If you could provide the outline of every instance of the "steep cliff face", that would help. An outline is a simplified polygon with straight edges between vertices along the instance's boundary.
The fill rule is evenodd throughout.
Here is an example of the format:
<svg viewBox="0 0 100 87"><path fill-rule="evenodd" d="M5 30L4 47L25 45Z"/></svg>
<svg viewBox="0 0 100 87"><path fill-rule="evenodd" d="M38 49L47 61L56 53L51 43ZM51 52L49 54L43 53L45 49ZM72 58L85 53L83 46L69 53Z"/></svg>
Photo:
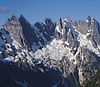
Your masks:
<svg viewBox="0 0 100 87"><path fill-rule="evenodd" d="M92 17L89 17L89 15L86 21L80 21L76 22L68 18L64 20L63 19L63 23L62 22L59 22L62 23L61 25L59 24L58 25L56 28L56 32L58 29L58 34L60 30L65 32L66 30L66 33L60 33L60 36L62 36L60 39L66 38L65 39L70 45L66 47L68 47L72 50L69 51L72 52L74 56L73 55L74 59L74 63L76 60L76 66L78 70L80 84L81 83L86 79L89 78L93 75L98 71L99 68L100 70L100 60L99 62L100 56L100 49L99 45L100 37L100 26L98 22ZM63 26L62 29L60 26L63 24L64 28ZM69 64L72 66L74 65ZM72 69L74 69L73 67ZM66 37L63 37L64 36Z"/></svg>
<svg viewBox="0 0 100 87"><path fill-rule="evenodd" d="M32 86L41 87L51 87L56 85L58 86L65 87L63 79L60 72L55 70L51 68L49 68L45 66L41 63L39 62L42 60L36 60L33 56L33 51L28 51L28 50L23 48L19 43L12 38L11 37L9 33L4 29L0 29L0 71L1 69L0 76L1 78L0 83L0 87L14 86L15 87L25 87L23 86L30 87L34 87Z"/></svg>
<svg viewBox="0 0 100 87"><path fill-rule="evenodd" d="M34 28L30 25L32 24L28 24L30 23L21 15L19 19L19 21L22 27L22 32L24 39L25 37L25 42L27 46L27 50L28 49L30 48L31 51L31 45L32 47L33 42L37 44L38 44L38 38L37 38L35 33L34 30Z"/></svg>
<svg viewBox="0 0 100 87"><path fill-rule="evenodd" d="M22 33L22 27L18 19L14 16L12 16L10 20L9 18L6 23L3 27L6 31L8 31L12 38L16 40L19 44L24 45L25 44L24 40L25 40Z"/></svg>
<svg viewBox="0 0 100 87"><path fill-rule="evenodd" d="M22 15L21 15L19 19L18 19L13 15L10 20L9 18L6 23L2 28L3 28L7 31L8 31L12 38L18 42L23 48L30 50L34 49L34 51L38 49L38 48L42 48L44 44L45 46L49 40L50 41L53 37L54 35L55 25L56 24L52 23L51 19L46 19L44 23L41 23L41 24L37 22L33 27Z"/></svg>
<svg viewBox="0 0 100 87"><path fill-rule="evenodd" d="M77 22L70 19L67 19L70 24L71 22L72 26L74 26L76 30L84 35L86 35L86 37L89 41L90 39L94 47L97 47L97 44L100 45L100 40L99 42L100 38L100 26L98 22L92 17L88 16L86 20L87 21L81 21L81 20Z"/></svg>
<svg viewBox="0 0 100 87"><path fill-rule="evenodd" d="M57 63L52 65L52 63L47 66L57 68L62 72L62 75L66 78L70 77L69 75L73 75L71 77L73 77L76 85L76 87L78 83L82 84L82 82L88 78L89 78L97 72L100 68L100 48L99 43L95 41L93 37L95 36L93 34L94 32L100 41L99 37L100 33L99 35L100 28L99 30L99 25L95 20L94 18L91 18L91 23L88 23L90 19L85 20L87 21L82 21L76 22L68 18L63 20L60 18L57 23L55 30L55 37L52 41L51 43L41 50L37 50L34 56L37 59L42 58L43 62L44 61L49 58L51 59L58 60L55 62ZM74 75L75 71L78 75L79 76ZM91 31L88 35L88 32L90 29L92 32ZM48 61L46 64L46 61L44 64L48 65ZM90 34L92 38L91 38L88 36ZM71 84L69 80L70 86ZM93 26L95 26L95 29L94 28ZM96 31L93 30L95 30L96 28Z"/></svg>
<svg viewBox="0 0 100 87"><path fill-rule="evenodd" d="M48 19L46 18L44 23L40 23L38 22L34 24L34 27L37 28L36 30L39 34L36 36L39 37L44 41L41 42L41 46L42 44L45 45L46 44L54 38L54 33L56 25L56 24L52 22L50 18Z"/></svg>
<svg viewBox="0 0 100 87"><path fill-rule="evenodd" d="M18 19L14 16L12 16L12 18L8 20L4 26L0 29L0 60L7 63L12 61L13 62L17 63L18 67L27 71L27 67L30 69L35 66L42 72L44 73L46 71L51 72L51 74L59 76L60 79L56 79L58 80L49 85L55 87L61 87L56 85L62 85L66 87L75 87L79 86L87 79L94 75L100 68L100 26L98 22L92 17L88 16L88 18L84 21L79 21L77 22L72 20L68 18L64 19L64 20L60 18L59 19L57 23L53 23L50 19L45 19L45 23L41 23L37 22L33 26L22 16ZM37 66L42 64L42 67ZM53 70L55 71L53 73L52 69ZM52 77L50 76L50 78L54 78ZM59 73L59 74L56 73L60 72ZM53 82L50 80L49 80L49 81Z"/></svg>

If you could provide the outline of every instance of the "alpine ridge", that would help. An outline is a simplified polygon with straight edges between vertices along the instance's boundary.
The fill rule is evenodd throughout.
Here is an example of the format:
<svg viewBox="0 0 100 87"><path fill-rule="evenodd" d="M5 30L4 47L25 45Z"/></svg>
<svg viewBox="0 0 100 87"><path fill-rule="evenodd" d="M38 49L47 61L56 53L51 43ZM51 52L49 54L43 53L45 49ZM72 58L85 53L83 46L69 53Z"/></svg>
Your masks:
<svg viewBox="0 0 100 87"><path fill-rule="evenodd" d="M100 68L100 24L92 17L88 16L86 20L82 21L81 20L77 21L72 20L69 18L64 18L66 19L59 18L59 20L55 23L54 24L50 18L46 18L44 22L43 23L37 22L33 25L32 25L21 15L19 19L15 16L13 15L10 19L9 18L5 24L4 24L0 30L0 70L2 71L0 75L2 78L0 81L0 87L6 87L9 80L9 86L12 87L64 87L80 87L86 79L89 79L96 74L96 73ZM11 75L9 78L9 74Z"/></svg>

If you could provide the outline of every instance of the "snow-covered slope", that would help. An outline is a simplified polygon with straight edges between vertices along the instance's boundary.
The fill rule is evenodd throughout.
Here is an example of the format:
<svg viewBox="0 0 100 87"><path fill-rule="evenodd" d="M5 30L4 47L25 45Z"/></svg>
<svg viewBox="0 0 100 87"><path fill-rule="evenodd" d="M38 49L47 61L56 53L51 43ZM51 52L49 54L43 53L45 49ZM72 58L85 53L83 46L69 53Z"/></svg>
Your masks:
<svg viewBox="0 0 100 87"><path fill-rule="evenodd" d="M64 73L64 77L66 72L75 72L72 70L76 68L73 66L77 66L79 78L81 85L82 83L85 79L91 77L94 73L95 75L96 70L100 69L99 68L99 67L95 69L96 68L89 68L89 65L90 64L95 64L96 62L98 67L99 66L98 63L99 65L100 55L100 46L97 40L96 42L96 39L92 38L91 37L95 37L91 34L93 33L92 29L91 29L94 25L95 27L95 22L94 24L92 20L90 27L86 27L90 29L87 29L87 33L85 34L81 32L83 31L79 31L78 27L69 22L68 18L63 20L60 18L57 23L57 25L55 29L55 38L44 47L42 49L38 49L34 54L34 58L37 59L42 59L40 60L44 61L48 59L54 59L58 61L62 61L64 58L65 62L67 58L67 62L69 62L70 65L68 65L70 69L70 71L65 71ZM83 67L85 66L88 67L89 69L88 71L92 72L90 73L87 72L87 68ZM95 34L99 34L100 29L97 33ZM87 74L89 75L83 75L83 73L85 74L89 73ZM85 21L83 22L87 23L89 22ZM63 67L66 65L62 65ZM91 35L91 36L90 38L89 35ZM59 67L58 64L57 67ZM100 34L98 37L99 38ZM90 32L92 31L92 33ZM67 63L65 64L67 65ZM95 65L91 65L93 66ZM83 28L84 30L84 27Z"/></svg>
<svg viewBox="0 0 100 87"><path fill-rule="evenodd" d="M29 52L28 50L24 49L23 48L19 43L12 39L8 32L4 29L0 29L0 35L1 33L0 40L0 58L1 58L7 61L7 62L14 61L12 62L17 62L21 59L24 61L28 60L26 61L32 63L31 60L32 59L33 59L32 55L31 57L32 51Z"/></svg>
<svg viewBox="0 0 100 87"><path fill-rule="evenodd" d="M57 32L63 35L64 33L63 34L64 29L67 31L66 34L68 35L64 38L67 38L69 34L70 31L74 36L76 36L75 40L74 38L73 40L77 43L79 43L79 46L77 47L71 46L73 47L69 47L70 43L74 43L72 42L70 42L66 39L64 42L63 39L57 39L55 38L51 41L53 42L48 43L48 45L45 45L47 46L43 48L38 50L34 53L34 58L39 59L43 59L47 58L59 60L62 60L64 56L68 57L70 61L74 59L75 61L76 56L80 51L80 47L84 47L90 51L94 53L100 57L100 48L98 47L100 47L98 44L97 48L94 47L91 41L92 40L88 40L87 37L88 36L81 33L77 30L76 30L75 26L73 26L65 19L63 22L63 26L65 26L65 27L63 30L63 28L60 29L59 25L55 27L57 28L55 29L56 31ZM75 50L73 51L77 50L76 54L73 54L72 50ZM77 62L76 60L75 63ZM71 37L70 39L72 39ZM60 20L61 22L61 19Z"/></svg>
<svg viewBox="0 0 100 87"><path fill-rule="evenodd" d="M44 23L40 23L38 22L33 26L22 16L18 19L14 16L12 16L12 18L8 20L4 26L0 29L0 62L1 60L6 63L5 64L8 62L10 63L11 62L17 63L19 67L23 66L25 63L25 67L27 66L31 68L32 71L34 65L41 65L46 67L44 68L37 68L42 72L52 72L52 70L56 70L56 71L60 72L60 77L61 75L62 80L55 83L59 82L66 84L68 82L64 83L66 81L61 81L65 79L64 78L68 80L70 82L71 80L75 83L73 84L79 83L79 84L83 82L85 79L89 78L96 73L97 70L100 69L100 26L98 22L92 17L89 17L85 20L87 21L79 21L77 22L72 20L68 18L64 19L64 20L60 18L57 23L52 23L51 19L46 19ZM70 81L69 77L71 76L72 77ZM69 83L71 86L72 84ZM78 80L79 78L79 82Z"/></svg>
<svg viewBox="0 0 100 87"><path fill-rule="evenodd" d="M38 59L42 58L41 59L49 58L52 59L59 60L59 61L63 59L64 56L67 56L70 60L70 61L76 58L74 56L71 52L70 53L71 49L64 45L68 45L68 42L64 42L61 40L59 40L53 39L53 41L47 45L45 45L47 46L41 49L43 50L40 50L40 49L35 52L34 54L34 58Z"/></svg>

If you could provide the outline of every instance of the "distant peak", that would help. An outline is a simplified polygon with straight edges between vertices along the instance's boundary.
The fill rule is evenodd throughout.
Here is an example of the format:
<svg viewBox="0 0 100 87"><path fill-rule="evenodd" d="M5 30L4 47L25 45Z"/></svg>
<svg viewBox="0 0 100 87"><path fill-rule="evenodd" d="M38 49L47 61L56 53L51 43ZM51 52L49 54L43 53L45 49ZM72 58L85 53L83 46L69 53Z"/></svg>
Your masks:
<svg viewBox="0 0 100 87"><path fill-rule="evenodd" d="M11 20L16 19L17 19L15 15L12 15Z"/></svg>
<svg viewBox="0 0 100 87"><path fill-rule="evenodd" d="M92 17L88 16L86 21L89 22L96 22L96 19L95 21L94 17Z"/></svg>
<svg viewBox="0 0 100 87"><path fill-rule="evenodd" d="M89 16L88 15L87 20L92 21L90 20L95 20L94 17Z"/></svg>
<svg viewBox="0 0 100 87"><path fill-rule="evenodd" d="M12 15L10 19L7 19L6 23L4 24L7 25L19 25L20 24L19 21L15 15Z"/></svg>
<svg viewBox="0 0 100 87"><path fill-rule="evenodd" d="M74 21L72 20L68 17L65 19L64 20L68 22L70 21Z"/></svg>
<svg viewBox="0 0 100 87"><path fill-rule="evenodd" d="M16 17L13 13L12 17L16 18Z"/></svg>
<svg viewBox="0 0 100 87"><path fill-rule="evenodd" d="M94 17L91 17L91 20L95 20Z"/></svg>
<svg viewBox="0 0 100 87"><path fill-rule="evenodd" d="M58 21L62 21L62 20L61 16Z"/></svg>
<svg viewBox="0 0 100 87"><path fill-rule="evenodd" d="M57 21L57 25L61 28L59 29L63 29L63 22L62 18L59 18L58 23Z"/></svg>
<svg viewBox="0 0 100 87"><path fill-rule="evenodd" d="M25 18L22 14L19 19L20 23L22 24L23 23L30 24Z"/></svg>
<svg viewBox="0 0 100 87"><path fill-rule="evenodd" d="M49 24L50 23L51 25L52 22L50 18L46 18L44 24Z"/></svg>
<svg viewBox="0 0 100 87"><path fill-rule="evenodd" d="M28 22L24 17L22 14L19 19L19 21L23 21Z"/></svg>
<svg viewBox="0 0 100 87"><path fill-rule="evenodd" d="M88 21L91 21L91 17L89 15L87 18Z"/></svg>
<svg viewBox="0 0 100 87"><path fill-rule="evenodd" d="M51 21L51 19L50 18L46 18L45 21Z"/></svg>
<svg viewBox="0 0 100 87"><path fill-rule="evenodd" d="M60 25L63 21L62 17L61 19L60 17L57 23L59 24L60 22Z"/></svg>
<svg viewBox="0 0 100 87"><path fill-rule="evenodd" d="M20 15L20 17L23 17L23 15Z"/></svg>
<svg viewBox="0 0 100 87"><path fill-rule="evenodd" d="M68 16L66 19L71 20Z"/></svg>
<svg viewBox="0 0 100 87"><path fill-rule="evenodd" d="M19 19L24 19L25 21L25 19L22 14Z"/></svg>

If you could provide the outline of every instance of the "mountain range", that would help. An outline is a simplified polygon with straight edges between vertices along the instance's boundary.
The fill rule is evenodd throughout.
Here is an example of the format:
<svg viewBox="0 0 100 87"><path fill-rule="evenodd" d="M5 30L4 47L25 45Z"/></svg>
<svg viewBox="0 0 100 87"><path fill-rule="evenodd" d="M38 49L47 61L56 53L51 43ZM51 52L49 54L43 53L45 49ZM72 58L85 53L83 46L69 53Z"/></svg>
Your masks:
<svg viewBox="0 0 100 87"><path fill-rule="evenodd" d="M31 25L21 14L20 19L13 15L10 19L8 19L6 23L0 28L0 72L0 87L79 87L85 83L83 82L95 75L100 69L100 24L92 17L88 16L86 20L82 21L81 20L77 21L71 20L70 18L66 18L64 19L60 18L57 22L53 23L51 19L47 17L43 23L37 22L33 25ZM94 86L90 86L88 87L92 87Z"/></svg>

